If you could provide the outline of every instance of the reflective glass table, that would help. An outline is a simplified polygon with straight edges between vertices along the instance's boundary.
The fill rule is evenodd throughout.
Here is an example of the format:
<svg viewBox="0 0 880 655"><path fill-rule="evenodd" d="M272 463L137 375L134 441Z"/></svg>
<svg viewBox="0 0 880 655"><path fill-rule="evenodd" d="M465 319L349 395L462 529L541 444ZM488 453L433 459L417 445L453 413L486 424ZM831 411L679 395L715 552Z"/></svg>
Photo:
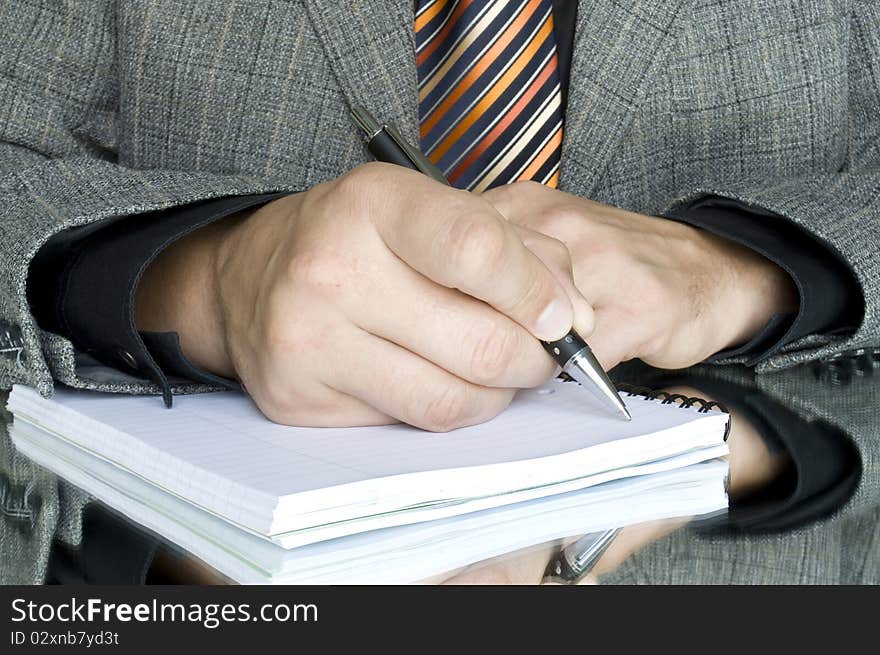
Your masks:
<svg viewBox="0 0 880 655"><path fill-rule="evenodd" d="M624 528L581 583L629 584L880 584L880 351L854 351L830 361L777 372L757 374L745 367L704 365L683 371L661 371L636 363L623 364L611 374L615 381L720 401L728 407L733 417L730 438L730 511L709 520L678 519ZM0 584L81 583L223 583L228 581L200 560L117 513L14 451L6 429L12 417L4 411L0 419ZM503 583L530 584L542 582L548 561L568 539L507 554L423 581L433 583Z"/></svg>

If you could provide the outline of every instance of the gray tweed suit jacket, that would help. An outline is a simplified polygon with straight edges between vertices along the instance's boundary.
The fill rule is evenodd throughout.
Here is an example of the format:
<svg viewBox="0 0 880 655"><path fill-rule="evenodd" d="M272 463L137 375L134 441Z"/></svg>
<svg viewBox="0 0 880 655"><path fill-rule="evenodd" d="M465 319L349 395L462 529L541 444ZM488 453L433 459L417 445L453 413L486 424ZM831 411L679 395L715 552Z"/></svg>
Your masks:
<svg viewBox="0 0 880 655"><path fill-rule="evenodd" d="M220 196L306 189L366 161L368 155L347 113L353 101L396 123L407 138L417 140L417 103L412 0L0 0L0 211L0 350L0 389L24 382L50 394L53 377L75 386L142 393L158 391L144 380L95 370L64 338L40 331L31 316L25 294L28 265L35 252L57 231L76 226L95 227L121 217L149 221L147 212ZM880 341L880 5L873 0L583 0L578 14L561 169L561 187L569 192L644 213L657 213L710 191L762 207L800 225L841 254L855 272L866 297L865 319L854 336L812 336L794 343L761 367L778 368Z"/></svg>

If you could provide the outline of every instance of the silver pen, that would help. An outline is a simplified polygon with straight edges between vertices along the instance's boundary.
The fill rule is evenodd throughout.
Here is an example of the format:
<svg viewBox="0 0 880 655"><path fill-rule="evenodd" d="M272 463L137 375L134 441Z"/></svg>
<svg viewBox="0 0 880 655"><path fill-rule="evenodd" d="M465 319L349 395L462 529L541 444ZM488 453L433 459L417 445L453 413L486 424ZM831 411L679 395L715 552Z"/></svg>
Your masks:
<svg viewBox="0 0 880 655"><path fill-rule="evenodd" d="M541 341L545 349L561 367L563 372L591 392L606 406L612 409L626 420L631 420L631 416L617 390L585 341L572 330L561 339L553 342ZM352 112L354 120L366 136L368 149L377 160L400 165L423 173L444 184L449 184L442 172L418 149L408 144L394 127L379 123L364 107L354 106Z"/></svg>
<svg viewBox="0 0 880 655"><path fill-rule="evenodd" d="M576 583L589 572L620 531L619 527L604 532L587 534L561 550L549 564L545 572L545 579L570 584Z"/></svg>

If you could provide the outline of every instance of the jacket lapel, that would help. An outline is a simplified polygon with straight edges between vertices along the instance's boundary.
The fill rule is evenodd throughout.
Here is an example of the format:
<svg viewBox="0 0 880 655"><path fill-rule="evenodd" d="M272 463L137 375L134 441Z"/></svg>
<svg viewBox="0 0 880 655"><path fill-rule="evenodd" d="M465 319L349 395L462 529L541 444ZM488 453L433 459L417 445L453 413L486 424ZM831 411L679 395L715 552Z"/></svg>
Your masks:
<svg viewBox="0 0 880 655"><path fill-rule="evenodd" d="M618 142L625 134L652 81L662 68L677 34L678 22L696 0L580 0L565 121L560 188L584 196L593 195ZM350 104L362 104L380 120L395 124L411 143L419 143L413 0L303 0L308 13L344 93Z"/></svg>
<svg viewBox="0 0 880 655"><path fill-rule="evenodd" d="M415 63L414 0L304 0L304 4L344 93L350 104L361 104L381 121L394 124L409 141L418 143L417 75Z"/></svg>
<svg viewBox="0 0 880 655"><path fill-rule="evenodd" d="M694 0L632 0L625 2L610 0L580 0L574 44L561 165L560 188L588 198L594 194L618 142L625 134L652 81L662 68L677 34L678 22Z"/></svg>

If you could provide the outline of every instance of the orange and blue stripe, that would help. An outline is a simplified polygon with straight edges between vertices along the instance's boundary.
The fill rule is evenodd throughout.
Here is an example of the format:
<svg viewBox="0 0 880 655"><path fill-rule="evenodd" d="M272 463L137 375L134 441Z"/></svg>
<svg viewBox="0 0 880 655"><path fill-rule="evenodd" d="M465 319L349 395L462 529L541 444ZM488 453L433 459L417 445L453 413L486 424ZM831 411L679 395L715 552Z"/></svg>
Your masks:
<svg viewBox="0 0 880 655"><path fill-rule="evenodd" d="M416 15L416 58L419 80L420 137L423 150L456 187L479 191L521 179L535 180L557 187L563 130L561 96L551 0L420 0Z"/></svg>

